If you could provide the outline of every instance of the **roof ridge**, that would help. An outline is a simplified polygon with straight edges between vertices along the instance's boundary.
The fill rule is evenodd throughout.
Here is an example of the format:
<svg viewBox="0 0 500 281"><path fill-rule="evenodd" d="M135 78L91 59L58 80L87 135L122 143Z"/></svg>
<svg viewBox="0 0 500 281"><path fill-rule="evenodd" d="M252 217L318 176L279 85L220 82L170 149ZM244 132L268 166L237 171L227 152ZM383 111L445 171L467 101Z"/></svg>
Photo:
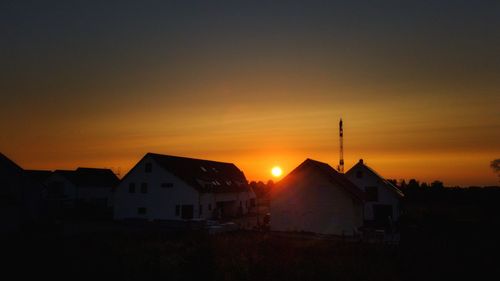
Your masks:
<svg viewBox="0 0 500 281"><path fill-rule="evenodd" d="M189 157L172 155L163 154L147 152L146 155L162 157L171 158L175 158L187 160L191 160L208 162L215 163L229 164L234 165L234 163L228 162L218 161L205 159Z"/></svg>
<svg viewBox="0 0 500 281"><path fill-rule="evenodd" d="M360 161L354 165L348 172L350 171L357 166L365 167L365 168L379 178L387 185L395 192L399 195L402 196L404 196L404 194L398 187L394 185L385 178L383 177L379 174L372 168L365 164L364 161Z"/></svg>
<svg viewBox="0 0 500 281"><path fill-rule="evenodd" d="M320 169L320 171L326 175L329 179L333 181L352 196L360 200L364 200L364 194L343 174L338 172L331 166L327 163L326 163L308 158L298 166L287 175L283 180L288 177L288 175L293 174L302 169L309 163Z"/></svg>
<svg viewBox="0 0 500 281"><path fill-rule="evenodd" d="M19 165L11 159L4 154L0 152L0 159L2 158L6 161L22 171L24 171L24 169Z"/></svg>

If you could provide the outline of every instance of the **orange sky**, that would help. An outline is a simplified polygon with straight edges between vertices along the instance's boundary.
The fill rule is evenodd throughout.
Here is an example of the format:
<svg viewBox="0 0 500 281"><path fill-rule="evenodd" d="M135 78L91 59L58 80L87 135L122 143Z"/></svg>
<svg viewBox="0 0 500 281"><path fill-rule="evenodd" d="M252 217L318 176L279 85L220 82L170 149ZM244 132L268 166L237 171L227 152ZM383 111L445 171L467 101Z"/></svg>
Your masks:
<svg viewBox="0 0 500 281"><path fill-rule="evenodd" d="M338 120L342 116L345 127L345 162L348 169L360 158L386 178L415 178L421 181L443 180L446 185L496 185L499 179L489 167L490 161L500 157L500 64L499 48L500 7L492 2L471 3L451 1L381 6L372 1L360 5L347 1L295 1L289 5L267 2L208 4L204 1L146 4L139 5L136 1L70 4L62 1L57 5L14 2L0 9L0 24L8 31L0 48L0 151L27 169L73 169L79 166L109 167L123 175L147 152L151 152L232 162L242 169L249 180L269 180L272 166L280 165L286 174L308 157L337 166L338 160Z"/></svg>
<svg viewBox="0 0 500 281"><path fill-rule="evenodd" d="M487 164L499 153L497 140L499 136L497 113L494 108L496 100L478 104L476 108L466 101L432 101L448 103L449 107L441 110L425 108L431 101L418 105L395 99L384 102L375 101L340 103L316 101L313 105L303 105L284 100L278 107L268 106L237 105L221 108L216 105L212 108L204 104L185 109L181 108L164 111L160 102L137 112L127 110L89 117L79 121L63 120L55 123L42 117L25 125L26 130L1 139L2 150L25 168L38 169L70 169L81 166L110 167L124 175L146 152L153 152L233 162L241 168L249 180L266 180L272 178L269 171L273 165L280 165L286 174L307 157L330 163L334 168L338 162L338 116L344 117L346 169L352 166L360 157L386 178L416 178L423 181L442 180L448 185L495 184L497 179ZM426 116L414 113L424 111Z"/></svg>

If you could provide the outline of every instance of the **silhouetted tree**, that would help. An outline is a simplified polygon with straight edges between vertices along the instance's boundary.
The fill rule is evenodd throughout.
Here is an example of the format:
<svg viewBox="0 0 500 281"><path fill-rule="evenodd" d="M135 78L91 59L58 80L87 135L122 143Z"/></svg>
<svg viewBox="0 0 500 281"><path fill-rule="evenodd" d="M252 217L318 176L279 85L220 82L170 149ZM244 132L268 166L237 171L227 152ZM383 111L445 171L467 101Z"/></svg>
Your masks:
<svg viewBox="0 0 500 281"><path fill-rule="evenodd" d="M261 181L255 182L256 181L251 181L249 184L258 198L260 198L264 197L269 194L269 187L265 183Z"/></svg>
<svg viewBox="0 0 500 281"><path fill-rule="evenodd" d="M395 186L398 186L397 181L396 179L388 179L386 180Z"/></svg>
<svg viewBox="0 0 500 281"><path fill-rule="evenodd" d="M500 179L500 159L496 159L492 161L491 160L490 167L492 168L494 172L498 174L498 175Z"/></svg>
<svg viewBox="0 0 500 281"><path fill-rule="evenodd" d="M418 190L420 185L418 181L414 179L410 179L410 180L407 185L407 188L410 190Z"/></svg>
<svg viewBox="0 0 500 281"><path fill-rule="evenodd" d="M436 180L432 182L430 187L434 190L440 190L444 188L444 186L443 182L439 181L440 180Z"/></svg>
<svg viewBox="0 0 500 281"><path fill-rule="evenodd" d="M274 187L274 183L275 184L273 180L268 180L266 185L268 190L270 190Z"/></svg>
<svg viewBox="0 0 500 281"><path fill-rule="evenodd" d="M421 189L425 190L429 188L429 186L426 182L422 182L420 186Z"/></svg>
<svg viewBox="0 0 500 281"><path fill-rule="evenodd" d="M406 190L407 188L407 184L405 180L403 179L401 179L399 185L399 186L402 190Z"/></svg>

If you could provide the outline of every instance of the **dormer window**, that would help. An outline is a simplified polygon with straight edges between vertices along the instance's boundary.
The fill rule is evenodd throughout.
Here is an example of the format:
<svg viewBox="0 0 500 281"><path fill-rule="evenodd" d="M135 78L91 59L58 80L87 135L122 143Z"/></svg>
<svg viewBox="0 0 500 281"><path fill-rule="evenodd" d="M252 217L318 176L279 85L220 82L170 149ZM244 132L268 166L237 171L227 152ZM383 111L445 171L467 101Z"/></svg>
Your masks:
<svg viewBox="0 0 500 281"><path fill-rule="evenodd" d="M151 173L152 171L152 163L146 163L145 166L145 172L147 173Z"/></svg>

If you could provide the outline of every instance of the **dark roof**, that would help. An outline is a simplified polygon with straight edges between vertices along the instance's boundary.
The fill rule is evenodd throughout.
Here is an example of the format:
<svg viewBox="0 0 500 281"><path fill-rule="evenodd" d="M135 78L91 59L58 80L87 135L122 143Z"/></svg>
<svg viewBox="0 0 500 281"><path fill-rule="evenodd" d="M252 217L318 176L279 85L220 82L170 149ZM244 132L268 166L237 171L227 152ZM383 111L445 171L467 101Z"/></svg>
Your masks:
<svg viewBox="0 0 500 281"><path fill-rule="evenodd" d="M349 193L352 197L362 201L365 200L365 194L354 185L345 175L338 172L328 164L314 160L308 158L297 167L291 172L281 181L277 184L280 184L285 181L286 181L289 175L293 175L309 167L310 167L318 171L326 177L333 183L339 186Z"/></svg>
<svg viewBox="0 0 500 281"><path fill-rule="evenodd" d="M36 182L42 183L43 182L53 173L52 171L44 170L25 170L25 175L26 175L32 180Z"/></svg>
<svg viewBox="0 0 500 281"><path fill-rule="evenodd" d="M75 185L77 186L100 187L115 187L119 182L118 177L110 169L92 168L79 168L75 171L67 170L57 170L54 172L64 177Z"/></svg>
<svg viewBox="0 0 500 281"><path fill-rule="evenodd" d="M18 171L22 171L23 169L13 161L6 156L4 154L0 153L0 167L2 170L7 169L13 169Z"/></svg>
<svg viewBox="0 0 500 281"><path fill-rule="evenodd" d="M249 186L244 174L234 164L214 161L190 158L157 154L151 153L147 153L145 157L149 157L154 160L157 164L198 190L202 192L240 192L249 190Z"/></svg>
<svg viewBox="0 0 500 281"><path fill-rule="evenodd" d="M405 197L402 191L400 190L390 182L381 176L375 171L364 163L362 159L360 159L359 162L346 172L346 174L354 172L355 169L363 168L367 170L373 174L380 179L380 180L386 187L397 195L401 197Z"/></svg>

